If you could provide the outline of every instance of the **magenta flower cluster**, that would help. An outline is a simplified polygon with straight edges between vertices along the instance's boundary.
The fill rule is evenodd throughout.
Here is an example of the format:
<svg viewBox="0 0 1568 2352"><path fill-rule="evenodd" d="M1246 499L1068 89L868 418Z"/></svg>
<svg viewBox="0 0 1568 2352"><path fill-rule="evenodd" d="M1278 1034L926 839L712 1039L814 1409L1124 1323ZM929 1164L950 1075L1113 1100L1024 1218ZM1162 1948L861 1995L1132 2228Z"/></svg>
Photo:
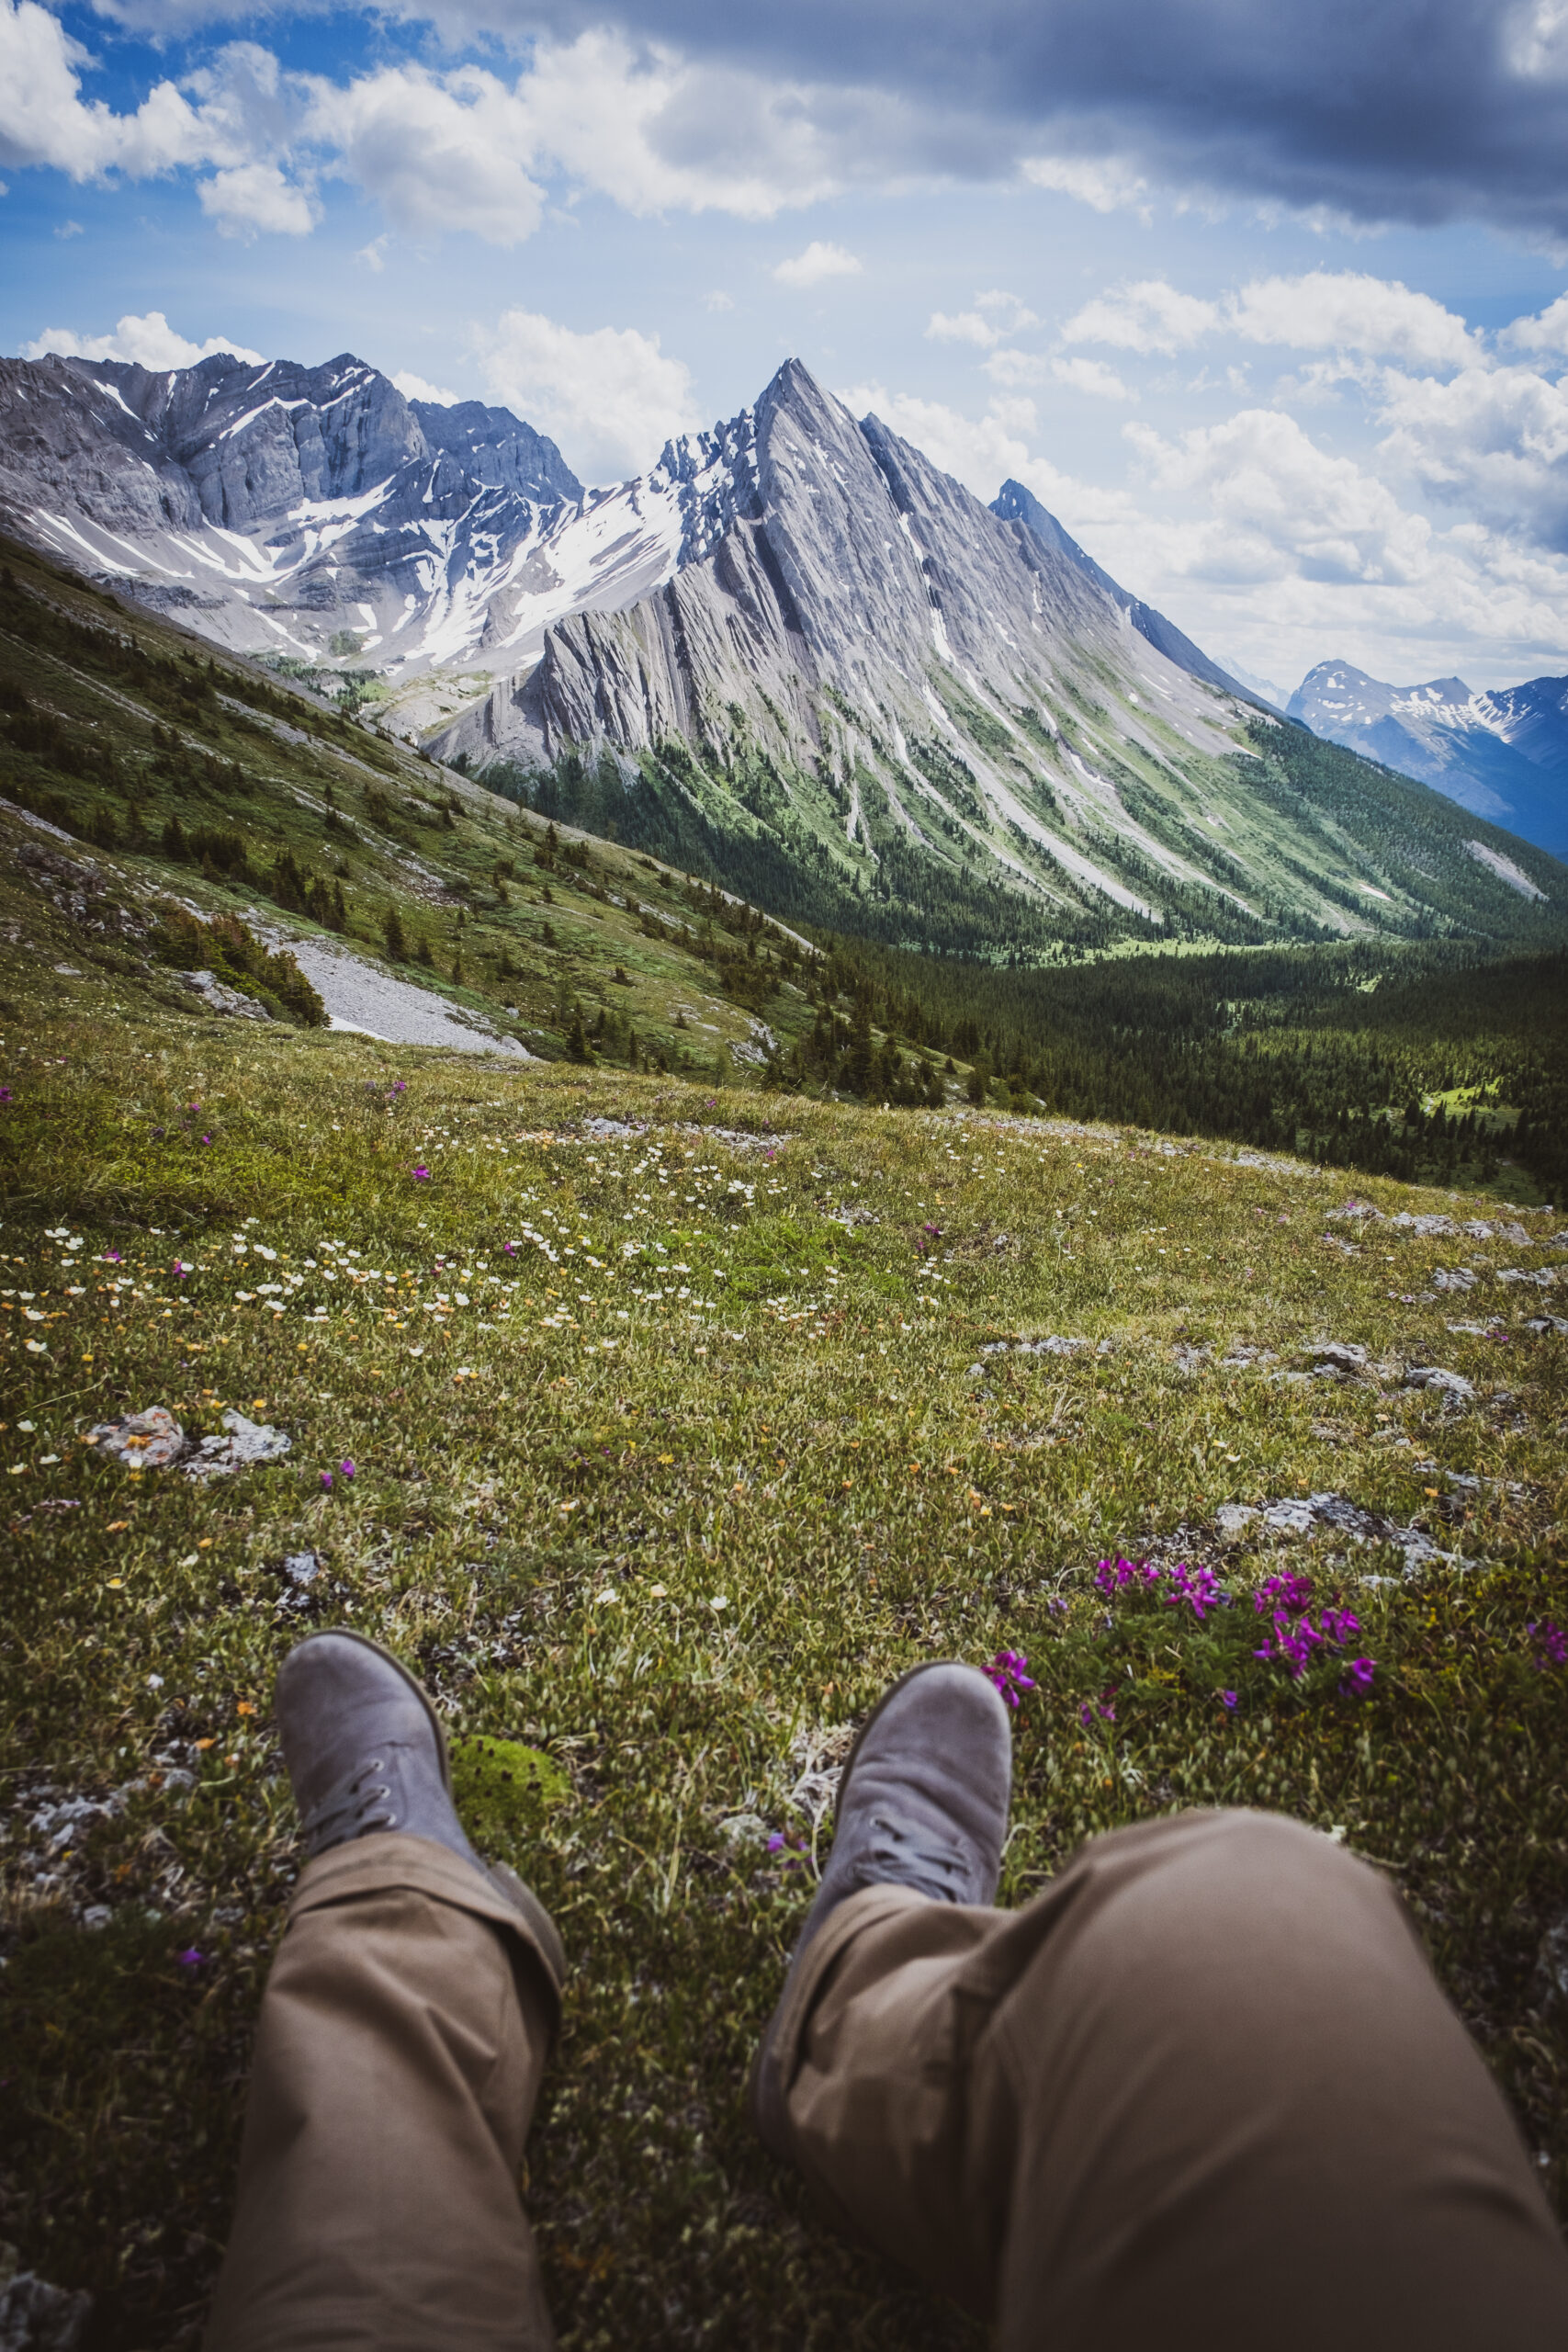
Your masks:
<svg viewBox="0 0 1568 2352"><path fill-rule="evenodd" d="M1254 1596L1255 1611L1269 1619L1270 1630L1252 1655L1264 1661L1284 1664L1292 1679L1300 1680L1314 1661L1314 1654L1326 1647L1342 1651L1361 1629L1359 1619L1349 1609L1319 1608L1315 1627L1311 1613L1313 1581L1306 1576L1271 1577ZM1371 1688L1375 1663L1367 1657L1349 1657L1339 1689L1347 1696L1364 1696Z"/></svg>
<svg viewBox="0 0 1568 2352"><path fill-rule="evenodd" d="M1201 1623L1210 1611L1229 1604L1229 1595L1223 1590L1213 1569L1179 1563L1168 1569L1149 1561L1133 1563L1119 1557L1115 1562L1100 1560L1094 1579L1097 1589L1108 1595L1132 1584L1153 1589L1164 1586L1160 1598L1166 1606L1188 1605Z"/></svg>
<svg viewBox="0 0 1568 2352"><path fill-rule="evenodd" d="M1027 1655L1011 1650L1000 1650L983 1670L1009 1705L1015 1710L1020 1706L1021 1693L1037 1689L1037 1684L1028 1674Z"/></svg>

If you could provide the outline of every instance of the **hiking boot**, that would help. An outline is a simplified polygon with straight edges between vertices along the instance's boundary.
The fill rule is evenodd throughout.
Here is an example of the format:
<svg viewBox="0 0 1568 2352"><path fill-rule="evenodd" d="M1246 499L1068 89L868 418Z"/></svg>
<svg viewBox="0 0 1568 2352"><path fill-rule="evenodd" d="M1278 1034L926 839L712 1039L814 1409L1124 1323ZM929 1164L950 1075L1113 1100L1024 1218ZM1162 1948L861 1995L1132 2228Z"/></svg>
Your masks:
<svg viewBox="0 0 1568 2352"><path fill-rule="evenodd" d="M779 2157L790 2156L785 2096L775 2043L779 2024L810 1945L834 1909L863 1886L903 1885L931 1900L984 1906L994 1901L1007 1827L1012 1763L1007 1707L990 1680L977 1669L944 1661L917 1668L892 1685L862 1728L841 1776L836 1804L834 1842L819 1887L798 1938L780 1999L759 2052L750 2086L751 2117L764 2143Z"/></svg>
<svg viewBox="0 0 1568 2352"><path fill-rule="evenodd" d="M481 1871L486 1869L461 1827L452 1803L450 1769L444 1730L423 1687L395 1657L362 1634L338 1629L308 1636L288 1654L279 1673L274 1707L307 1849L311 1857L373 1832L396 1830L439 1843Z"/></svg>
<svg viewBox="0 0 1568 2352"><path fill-rule="evenodd" d="M313 1858L352 1839L391 1830L437 1842L472 1866L521 1916L546 1964L552 2000L557 2008L566 1960L558 1929L537 1897L506 1864L488 1864L469 1844L452 1803L450 1766L444 1729L422 1685L396 1657L362 1634L338 1629L307 1636L285 1658L275 1693L275 1713L308 1852Z"/></svg>

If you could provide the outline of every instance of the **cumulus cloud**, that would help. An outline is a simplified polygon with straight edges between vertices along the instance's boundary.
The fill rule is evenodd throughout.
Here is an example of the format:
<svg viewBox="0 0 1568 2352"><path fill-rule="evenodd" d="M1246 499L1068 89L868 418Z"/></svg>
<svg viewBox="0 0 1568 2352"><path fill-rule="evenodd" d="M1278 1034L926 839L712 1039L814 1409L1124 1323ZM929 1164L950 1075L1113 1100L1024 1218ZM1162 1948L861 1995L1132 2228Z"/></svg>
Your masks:
<svg viewBox="0 0 1568 2352"><path fill-rule="evenodd" d="M513 309L478 342L481 375L492 398L561 444L575 469L587 479L604 481L644 470L655 461L666 439L697 426L690 372L682 362L661 353L659 338L630 329L572 330L541 315Z"/></svg>
<svg viewBox="0 0 1568 2352"><path fill-rule="evenodd" d="M1164 280L1149 279L1114 288L1089 301L1061 329L1064 341L1100 343L1142 355L1170 355L1198 341L1218 325L1221 314L1217 304L1179 291Z"/></svg>
<svg viewBox="0 0 1568 2352"><path fill-rule="evenodd" d="M1093 397L1119 401L1137 401L1138 396L1110 366L1078 355L1067 358L1053 357L1051 367L1054 379L1071 389Z"/></svg>
<svg viewBox="0 0 1568 2352"><path fill-rule="evenodd" d="M403 370L394 374L390 379L398 390L409 401L418 401L444 406L458 405L463 397L460 393L450 391L429 382L412 371Z"/></svg>
<svg viewBox="0 0 1568 2352"><path fill-rule="evenodd" d="M472 68L443 78L417 66L383 67L344 86L313 77L301 131L331 157L331 174L352 180L378 198L398 226L416 234L459 226L499 246L513 245L532 234L541 220L545 197L523 161L526 149L512 96L493 75Z"/></svg>
<svg viewBox="0 0 1568 2352"><path fill-rule="evenodd" d="M1378 412L1389 430L1377 453L1386 470L1409 477L1425 493L1480 519L1492 529L1568 552L1568 383L1557 384L1529 367L1465 370L1449 381L1387 372L1382 380Z"/></svg>
<svg viewBox="0 0 1568 2352"><path fill-rule="evenodd" d="M308 189L288 180L276 164L254 162L220 172L197 185L200 207L223 234L248 238L261 232L299 236L310 233L319 216L319 206Z"/></svg>
<svg viewBox="0 0 1568 2352"><path fill-rule="evenodd" d="M111 334L96 336L84 335L71 329L48 328L39 337L23 346L23 356L32 360L51 355L96 360L127 361L154 371L191 366L221 352L251 364L262 364L263 356L232 339L214 336L197 344L171 328L163 311L153 311L142 316L129 314L121 318Z"/></svg>
<svg viewBox="0 0 1568 2352"><path fill-rule="evenodd" d="M457 230L506 248L528 238L543 218L547 178L601 192L632 213L716 209L759 220L830 194L865 166L840 122L822 128L808 90L684 60L671 50L598 27L569 41L537 40L524 69L510 77L473 62L445 69L403 58L346 79L285 71L273 52L252 41L230 42L197 72L156 85L133 114L82 96L92 58L39 0L0 0L0 162L60 168L76 180L207 170L197 192L206 213L224 233L306 234L319 217L318 179L345 179L378 201L396 226L419 236Z"/></svg>
<svg viewBox="0 0 1568 2352"><path fill-rule="evenodd" d="M1217 334L1264 345L1366 355L1421 367L1462 368L1481 356L1481 341L1461 318L1425 293L1367 273L1318 270L1294 276L1262 277L1215 300L1191 296L1157 278L1111 288L1085 305L1063 326L1064 342L1100 343L1140 354L1172 355Z"/></svg>
<svg viewBox="0 0 1568 2352"><path fill-rule="evenodd" d="M1568 354L1568 294L1564 294L1538 315L1517 319L1504 330L1502 340L1515 348L1540 353Z"/></svg>
<svg viewBox="0 0 1568 2352"><path fill-rule="evenodd" d="M1407 364L1441 368L1462 367L1478 356L1479 341L1463 320L1427 295L1369 274L1319 270L1294 277L1273 277L1252 281L1226 301L1224 327L1244 341L1303 349L1338 349L1391 358Z"/></svg>
<svg viewBox="0 0 1568 2352"><path fill-rule="evenodd" d="M796 290L807 289L833 277L863 275L863 264L844 248L829 242L814 239L800 254L779 263L772 274L778 283Z"/></svg>
<svg viewBox="0 0 1568 2352"><path fill-rule="evenodd" d="M1016 295L997 288L976 294L974 310L952 315L933 311L924 333L931 340L969 343L987 351L1012 336L1040 323L1036 316Z"/></svg>
<svg viewBox="0 0 1568 2352"><path fill-rule="evenodd" d="M788 8L715 8L709 0L531 0L525 17L515 0L384 0L380 17L429 27L454 51L488 33L519 47L529 35L565 50L591 34L682 61L709 96L725 82L747 101L739 123L721 107L677 105L645 146L657 165L705 171L704 144L733 138L725 168L744 178L749 132L759 122L781 149L802 144L839 180L927 174L1010 180L1018 173L1103 209L1144 202L1145 189L1232 193L1302 214L1421 225L1472 217L1568 244L1568 187L1561 165L1568 133L1568 17L1555 0L1425 0L1422 6L1281 9L1257 0L1058 0L1033 8L991 0L955 11L947 0L901 0L898 9L800 0ZM235 0L95 0L101 12L159 39L232 17ZM308 0L262 0L255 13L281 15ZM776 191L772 154L759 175ZM607 130L605 170L617 164Z"/></svg>

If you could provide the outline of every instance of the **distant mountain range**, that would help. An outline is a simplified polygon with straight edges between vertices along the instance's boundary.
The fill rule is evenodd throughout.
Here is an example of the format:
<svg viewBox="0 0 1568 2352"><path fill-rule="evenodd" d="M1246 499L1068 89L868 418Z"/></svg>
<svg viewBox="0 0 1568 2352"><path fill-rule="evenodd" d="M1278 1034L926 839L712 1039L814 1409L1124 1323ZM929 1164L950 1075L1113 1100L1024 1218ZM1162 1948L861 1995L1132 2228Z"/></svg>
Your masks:
<svg viewBox="0 0 1568 2352"><path fill-rule="evenodd" d="M1327 739L1436 787L1461 806L1560 855L1568 854L1568 677L1541 677L1512 688L1476 693L1456 677L1401 688L1380 682L1343 661L1327 661L1313 668L1288 704L1288 713Z"/></svg>
<svg viewBox="0 0 1568 2352"><path fill-rule="evenodd" d="M670 443L648 475L585 491L553 444L503 409L406 401L386 378L348 354L317 369L217 356L183 371L59 359L0 362L0 523L112 589L240 652L352 673L389 724L559 813L726 879L773 908L943 951L1027 956L1130 936L1265 940L1443 929L1510 933L1568 899L1568 874L1507 834L1284 723L1164 616L1119 587L1017 481L988 507L872 415L858 421L793 360L738 417Z"/></svg>

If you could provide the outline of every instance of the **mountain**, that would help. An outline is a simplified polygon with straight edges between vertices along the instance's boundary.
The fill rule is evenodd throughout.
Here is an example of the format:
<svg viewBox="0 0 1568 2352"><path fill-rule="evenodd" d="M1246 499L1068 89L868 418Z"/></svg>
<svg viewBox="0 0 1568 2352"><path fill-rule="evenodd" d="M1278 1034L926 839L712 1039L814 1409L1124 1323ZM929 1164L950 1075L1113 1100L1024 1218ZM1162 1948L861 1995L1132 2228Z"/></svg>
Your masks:
<svg viewBox="0 0 1568 2352"><path fill-rule="evenodd" d="M1344 661L1328 661L1313 668L1288 704L1288 713L1325 737L1430 785L1461 805L1559 855L1568 852L1568 677L1540 677L1516 687L1475 694L1457 677L1401 688L1377 681Z"/></svg>
<svg viewBox="0 0 1568 2352"><path fill-rule="evenodd" d="M231 650L375 670L378 694L402 731L415 733L537 654L547 623L567 612L633 600L708 542L745 458L719 435L682 440L649 476L607 491L584 490L553 443L501 408L406 401L387 378L348 354L315 368L214 356L190 368L152 374L136 365L55 358L0 361L0 525L152 609L172 613Z"/></svg>
<svg viewBox="0 0 1568 2352"><path fill-rule="evenodd" d="M1566 896L1562 869L1436 796L1280 722L1164 617L1119 587L1017 482L988 507L872 415L858 421L793 360L739 416L669 444L649 473L609 489L583 490L553 444L502 408L412 402L351 354L316 368L215 356L185 371L68 360L0 363L0 520L129 601L298 673L337 667L382 720L519 798L739 890L776 912L945 953L1034 961L1115 943L1185 936L1245 943L1384 933L1518 936Z"/></svg>
<svg viewBox="0 0 1568 2352"><path fill-rule="evenodd" d="M1439 797L1353 760L1259 709L1179 631L1111 582L1019 484L987 507L874 417L857 421L792 360L728 435L736 454L706 552L693 551L653 593L617 610L580 611L547 628L539 659L435 737L432 746L550 808L729 879L770 905L927 948L1032 957L1061 944L1189 932L1239 940L1346 934L1474 921L1478 870L1524 898L1561 899L1562 869L1477 825Z"/></svg>
<svg viewBox="0 0 1568 2352"><path fill-rule="evenodd" d="M1192 675L1246 699L1258 699L1252 689L1214 662L1162 614L1130 594L1096 564L1024 486L1009 479L989 510L1005 521L1017 521L1028 526L1047 548L1080 568L1126 615L1138 633L1179 667Z"/></svg>

